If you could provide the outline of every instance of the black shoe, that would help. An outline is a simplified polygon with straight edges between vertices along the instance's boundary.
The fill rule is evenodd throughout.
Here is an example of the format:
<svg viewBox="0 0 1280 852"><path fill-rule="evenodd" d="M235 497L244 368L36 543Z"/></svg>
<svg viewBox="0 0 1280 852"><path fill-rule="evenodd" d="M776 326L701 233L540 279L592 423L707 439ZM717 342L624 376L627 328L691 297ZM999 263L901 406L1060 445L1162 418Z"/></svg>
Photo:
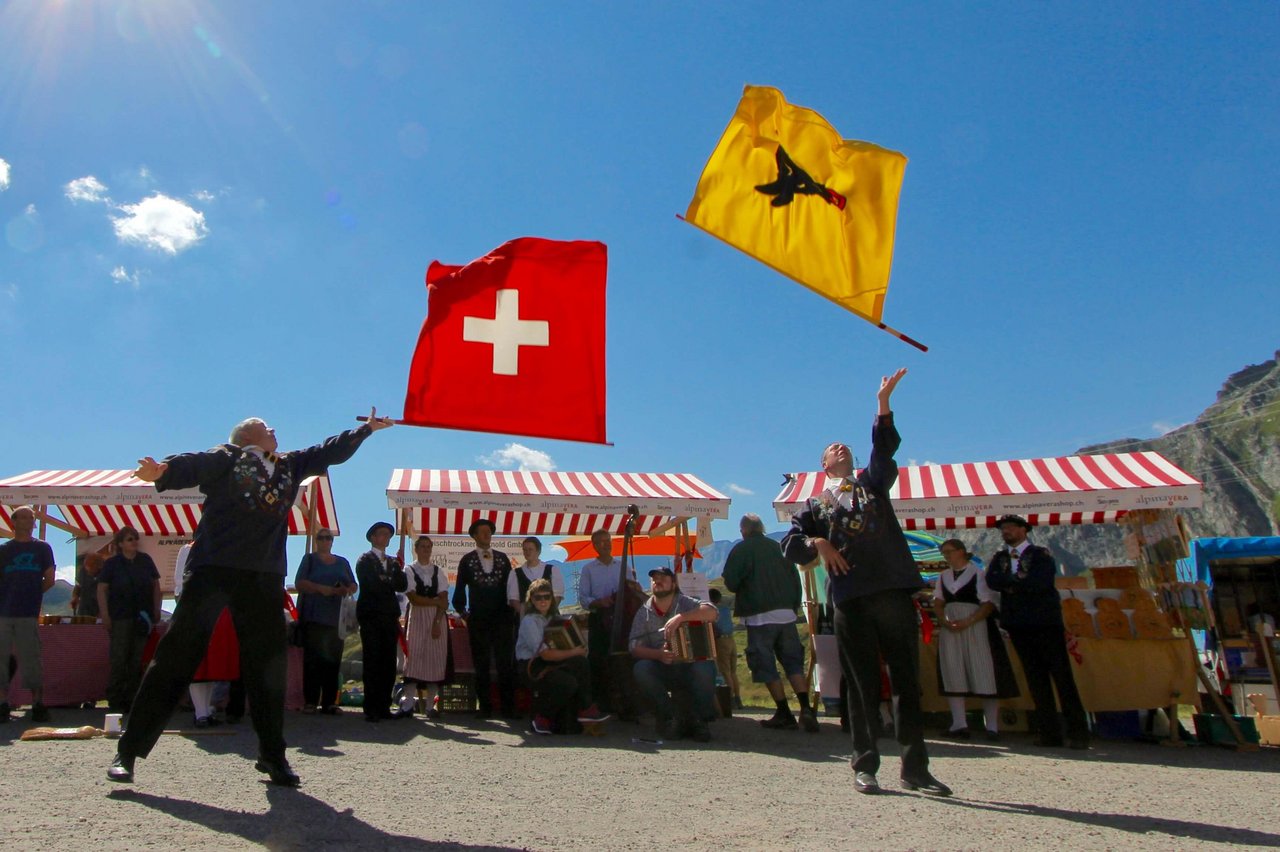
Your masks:
<svg viewBox="0 0 1280 852"><path fill-rule="evenodd" d="M32 707L30 717L30 721L38 723L42 723L50 721L50 714L47 707L42 703L35 703Z"/></svg>
<svg viewBox="0 0 1280 852"><path fill-rule="evenodd" d="M948 739L957 740L964 740L966 741L971 739L971 734L967 728L960 728L958 729L951 729L944 733L943 736Z"/></svg>
<svg viewBox="0 0 1280 852"><path fill-rule="evenodd" d="M1036 741L1035 745L1042 748L1060 748L1064 746L1064 740L1060 737L1039 736Z"/></svg>
<svg viewBox="0 0 1280 852"><path fill-rule="evenodd" d="M204 729L210 727L211 722L209 717L197 717L194 721L195 728L200 729Z"/></svg>
<svg viewBox="0 0 1280 852"><path fill-rule="evenodd" d="M855 773L854 787L858 793L873 795L881 792L881 788L874 773L861 771Z"/></svg>
<svg viewBox="0 0 1280 852"><path fill-rule="evenodd" d="M999 732L987 729L985 732L985 739L989 742L1000 742L1002 738Z"/></svg>
<svg viewBox="0 0 1280 852"><path fill-rule="evenodd" d="M815 713L812 710L806 709L800 712L799 719L800 726L808 733L818 733L820 729L818 720Z"/></svg>
<svg viewBox="0 0 1280 852"><path fill-rule="evenodd" d="M705 722L698 721L692 723L687 727L688 737L695 742L704 743L711 741L711 735L708 726Z"/></svg>
<svg viewBox="0 0 1280 852"><path fill-rule="evenodd" d="M134 779L134 770L135 758L118 752L108 770L107 777L109 781L120 783L132 783Z"/></svg>
<svg viewBox="0 0 1280 852"><path fill-rule="evenodd" d="M371 723L380 723L383 717L379 715L371 713L365 713L364 716L366 722Z"/></svg>
<svg viewBox="0 0 1280 852"><path fill-rule="evenodd" d="M768 729L787 730L794 730L798 729L799 725L796 719L789 712L785 715L778 713L768 719L760 720L759 724L764 728Z"/></svg>
<svg viewBox="0 0 1280 852"><path fill-rule="evenodd" d="M11 710L10 705L6 702L0 703L0 723L2 723L10 721L11 715Z"/></svg>
<svg viewBox="0 0 1280 852"><path fill-rule="evenodd" d="M319 713L325 715L331 715L333 716L340 715L341 711L337 705L326 705L319 708Z"/></svg>
<svg viewBox="0 0 1280 852"><path fill-rule="evenodd" d="M904 789L936 796L951 796L953 790L927 773L911 777L903 776L900 783Z"/></svg>
<svg viewBox="0 0 1280 852"><path fill-rule="evenodd" d="M294 773L286 760L282 758L278 761L259 758L254 765L256 770L269 776L270 783L277 786L290 787L297 787L301 784L299 776Z"/></svg>
<svg viewBox="0 0 1280 852"><path fill-rule="evenodd" d="M1090 746L1088 737L1072 737L1068 742L1068 748L1075 750L1088 750Z"/></svg>

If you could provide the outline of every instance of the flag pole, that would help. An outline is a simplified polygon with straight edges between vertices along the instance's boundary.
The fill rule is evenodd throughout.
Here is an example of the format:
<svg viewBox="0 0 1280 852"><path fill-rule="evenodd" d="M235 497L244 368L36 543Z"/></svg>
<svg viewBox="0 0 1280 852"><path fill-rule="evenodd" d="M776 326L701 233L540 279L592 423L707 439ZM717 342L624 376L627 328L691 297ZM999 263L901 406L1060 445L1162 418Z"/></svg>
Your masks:
<svg viewBox="0 0 1280 852"><path fill-rule="evenodd" d="M923 352L928 352L928 347L905 334L893 328L882 322L876 324L878 328L885 331L895 337Z"/></svg>
<svg viewBox="0 0 1280 852"><path fill-rule="evenodd" d="M828 301L837 304L854 315L868 321L882 331L887 331L902 342L913 346L921 352L928 352L929 348L918 340L907 334L903 334L898 330L893 327L874 320L870 320L857 311L851 311L846 307L830 297L822 296ZM776 266L753 255L749 252L741 252L745 255L767 266L779 275L783 275L799 284L812 290L813 288L806 284L794 275L789 272L784 272ZM742 251L742 249L727 241L721 235L710 232L702 226L686 219L684 215L676 214L676 218L687 225L691 225L705 234L709 234L731 248L737 248L737 251Z"/></svg>
<svg viewBox="0 0 1280 852"><path fill-rule="evenodd" d="M479 432L485 434L511 434L518 435L521 433L508 433L482 429L471 429L463 427L444 426L436 424L428 424L409 421L402 419L389 419L396 425L404 425L425 428L433 428L460 431ZM571 441L577 443L589 443L601 446L615 446L614 442L605 442L583 441L579 439L563 438L535 435L525 436L546 440ZM367 422L370 418L365 415L357 415L355 419L359 422Z"/></svg>

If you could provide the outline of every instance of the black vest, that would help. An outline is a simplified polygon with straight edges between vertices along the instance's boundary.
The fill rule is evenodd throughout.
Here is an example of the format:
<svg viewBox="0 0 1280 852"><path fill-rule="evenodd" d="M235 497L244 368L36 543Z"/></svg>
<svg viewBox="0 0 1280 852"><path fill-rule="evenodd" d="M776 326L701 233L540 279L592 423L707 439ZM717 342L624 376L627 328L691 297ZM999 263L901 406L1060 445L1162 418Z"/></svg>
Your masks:
<svg viewBox="0 0 1280 852"><path fill-rule="evenodd" d="M534 581L527 579L523 568L515 570L516 577L518 585L519 598L518 599L521 603L525 602L529 588ZM548 563L544 563L544 570L542 578L550 583L552 572L552 566Z"/></svg>

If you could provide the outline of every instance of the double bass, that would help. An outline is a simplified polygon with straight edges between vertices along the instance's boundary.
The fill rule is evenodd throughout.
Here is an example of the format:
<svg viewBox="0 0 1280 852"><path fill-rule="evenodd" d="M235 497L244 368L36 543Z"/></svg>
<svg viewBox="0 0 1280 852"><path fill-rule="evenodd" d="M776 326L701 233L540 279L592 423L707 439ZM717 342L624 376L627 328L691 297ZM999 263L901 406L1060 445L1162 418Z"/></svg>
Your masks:
<svg viewBox="0 0 1280 852"><path fill-rule="evenodd" d="M648 597L637 582L628 577L635 526L639 511L635 504L627 507L628 516L625 527L617 590L613 606L602 614L605 626L610 635L609 680L610 703L622 718L635 717L635 708L633 698L635 692L629 643L632 623L639 609L643 607Z"/></svg>

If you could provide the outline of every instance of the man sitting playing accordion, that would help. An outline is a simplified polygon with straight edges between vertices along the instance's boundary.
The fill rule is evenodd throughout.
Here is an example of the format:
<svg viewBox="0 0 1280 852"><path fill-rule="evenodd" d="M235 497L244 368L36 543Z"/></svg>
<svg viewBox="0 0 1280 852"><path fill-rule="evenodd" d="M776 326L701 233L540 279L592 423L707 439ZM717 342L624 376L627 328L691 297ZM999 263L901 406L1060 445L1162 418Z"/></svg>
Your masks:
<svg viewBox="0 0 1280 852"><path fill-rule="evenodd" d="M711 737L706 723L715 717L714 692L716 673L714 645L710 627L719 615L713 604L700 601L679 592L675 574L668 566L649 571L652 595L634 618L630 635L630 653L636 660L633 671L637 687L655 707L657 737L666 739L688 738L705 743Z"/></svg>

